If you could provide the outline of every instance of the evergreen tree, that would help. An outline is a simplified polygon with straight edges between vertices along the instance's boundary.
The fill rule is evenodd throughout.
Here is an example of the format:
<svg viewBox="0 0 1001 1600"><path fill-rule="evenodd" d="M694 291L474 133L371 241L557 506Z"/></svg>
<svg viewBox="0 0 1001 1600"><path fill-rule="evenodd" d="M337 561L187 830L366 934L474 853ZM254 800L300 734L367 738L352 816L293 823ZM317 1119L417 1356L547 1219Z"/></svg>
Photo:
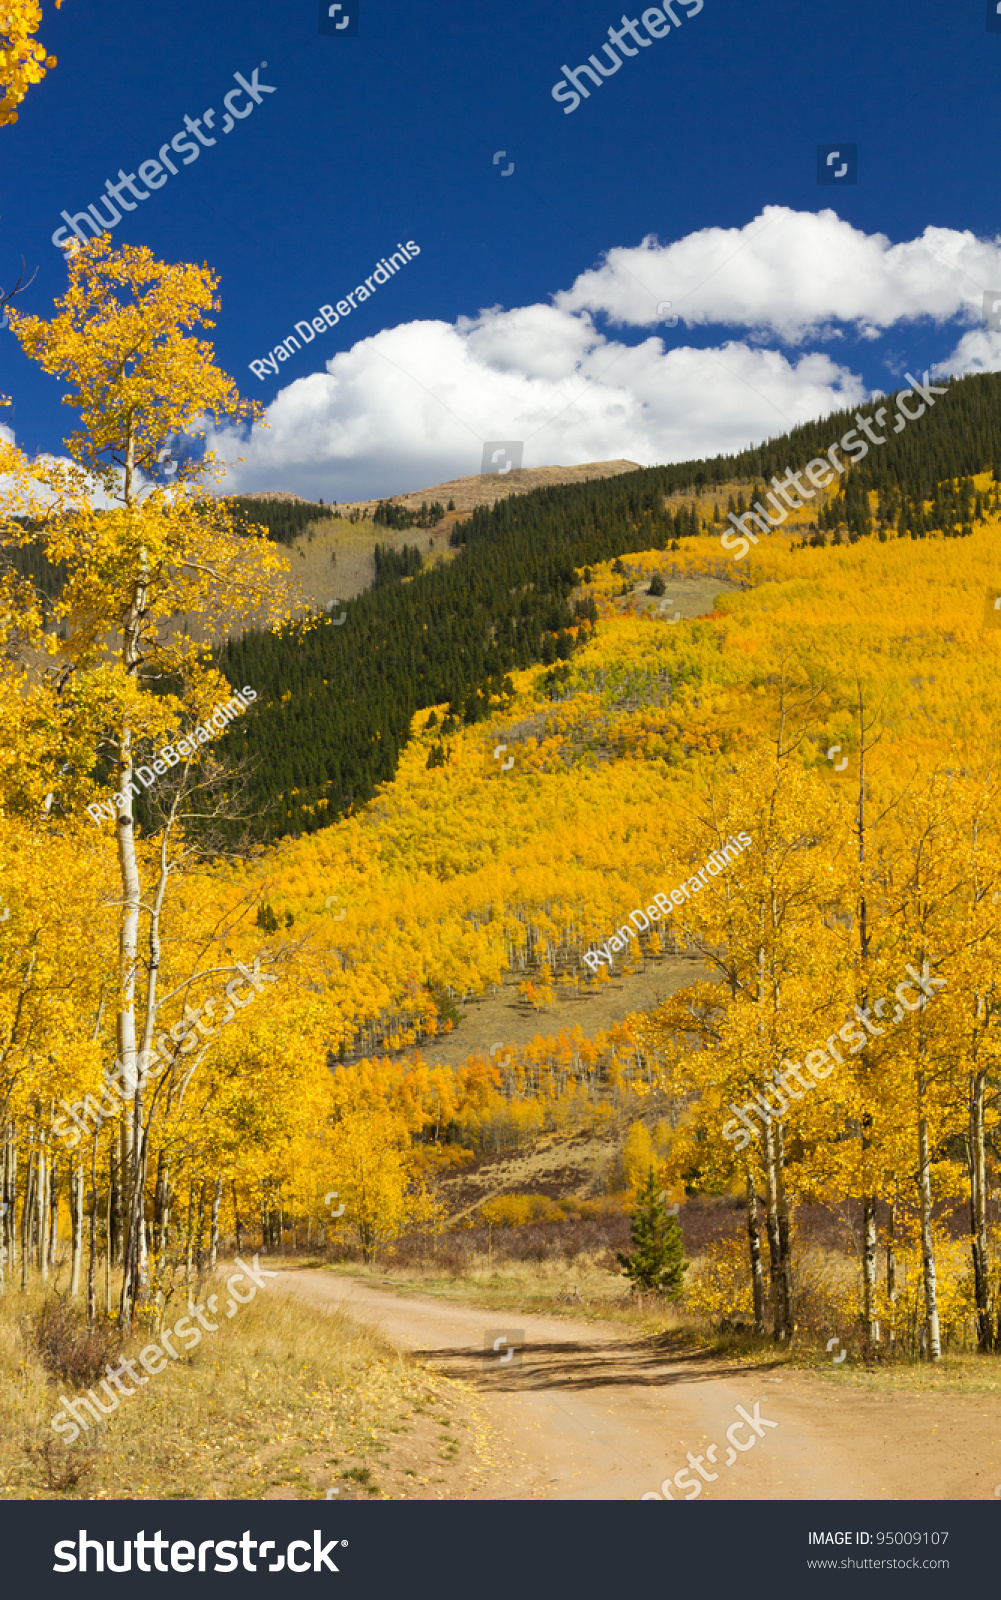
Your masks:
<svg viewBox="0 0 1001 1600"><path fill-rule="evenodd" d="M625 1274L638 1289L659 1291L674 1300L680 1296L688 1264L684 1258L684 1246L678 1219L667 1211L664 1200L658 1191L658 1181L655 1168L651 1167L646 1180L638 1193L636 1205L630 1217L632 1251L628 1256L618 1252L617 1259Z"/></svg>
<svg viewBox="0 0 1001 1600"><path fill-rule="evenodd" d="M321 502L312 503L293 500L287 501L262 500L251 496L233 497L232 505L245 525L264 528L270 538L277 543L290 544L312 524L335 514Z"/></svg>

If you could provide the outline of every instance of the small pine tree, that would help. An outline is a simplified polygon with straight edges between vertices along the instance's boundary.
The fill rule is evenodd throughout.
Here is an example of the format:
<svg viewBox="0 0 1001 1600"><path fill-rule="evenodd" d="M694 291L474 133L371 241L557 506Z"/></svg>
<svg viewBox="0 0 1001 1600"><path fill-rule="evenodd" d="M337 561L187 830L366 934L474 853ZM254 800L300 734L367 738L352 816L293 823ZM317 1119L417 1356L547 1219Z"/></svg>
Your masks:
<svg viewBox="0 0 1001 1600"><path fill-rule="evenodd" d="M666 592L666 586L663 577L658 574L654 574L651 580L648 590L648 594L652 596L663 596Z"/></svg>
<svg viewBox="0 0 1001 1600"><path fill-rule="evenodd" d="M638 1290L654 1290L676 1300L680 1295L688 1265L684 1258L684 1245L677 1217L668 1213L664 1201L659 1194L656 1170L652 1166L637 1196L636 1205L630 1216L632 1252L628 1255L618 1254L617 1259L625 1274Z"/></svg>

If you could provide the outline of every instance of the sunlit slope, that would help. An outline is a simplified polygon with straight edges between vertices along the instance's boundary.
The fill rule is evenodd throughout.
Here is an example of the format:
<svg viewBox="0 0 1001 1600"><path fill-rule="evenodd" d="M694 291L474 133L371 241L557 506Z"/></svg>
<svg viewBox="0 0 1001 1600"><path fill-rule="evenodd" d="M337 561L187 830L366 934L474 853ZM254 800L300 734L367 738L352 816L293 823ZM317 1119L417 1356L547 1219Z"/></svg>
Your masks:
<svg viewBox="0 0 1001 1600"><path fill-rule="evenodd" d="M395 779L360 813L309 838L283 843L268 854L268 898L280 925L292 914L292 937L304 937L335 1047L423 1044L440 1026L442 991L477 992L512 966L540 982L591 983L580 956L654 895L687 875L686 824L704 801L706 784L776 739L781 675L800 733L792 757L846 809L854 805L854 710L861 685L879 734L878 761L897 775L940 765L975 769L986 760L995 738L1001 634L988 598L1001 590L1001 535L993 522L965 540L868 540L838 548L792 550L777 540L762 544L740 568L753 587L719 595L717 611L703 619L669 622L658 601L634 590L658 572L669 582L719 567L718 540L686 540L679 553L654 551L622 559L624 573L597 566L591 574L600 617L597 637L569 662L514 674L515 700L485 723L443 731L446 707L418 714Z"/></svg>

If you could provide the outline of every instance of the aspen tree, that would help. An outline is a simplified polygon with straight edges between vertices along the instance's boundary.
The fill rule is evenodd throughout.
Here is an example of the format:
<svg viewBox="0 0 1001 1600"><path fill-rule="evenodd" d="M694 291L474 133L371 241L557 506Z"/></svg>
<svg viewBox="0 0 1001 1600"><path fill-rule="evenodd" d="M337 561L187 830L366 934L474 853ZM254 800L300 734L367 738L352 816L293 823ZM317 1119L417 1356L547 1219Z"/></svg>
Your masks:
<svg viewBox="0 0 1001 1600"><path fill-rule="evenodd" d="M46 634L46 648L66 667L66 696L91 725L94 748L80 766L89 773L105 751L115 762L115 829L120 888L115 1014L117 1058L133 1116L122 1118L125 1261L122 1321L139 1296L145 1250L141 1062L149 1060L159 1001L157 990L164 897L173 863L162 859L146 898L133 814L137 742L166 743L175 730L197 724L216 698L229 699L229 685L211 665L209 649L176 627L180 614L197 617L206 638L222 631L251 609L275 626L288 613L287 563L266 540L246 536L229 505L205 493L214 471L211 459L188 458L176 475L162 466L170 445L202 416L253 418L257 413L214 362L212 347L188 331L212 325L217 280L207 268L159 263L146 248L113 248L107 236L92 240L68 261L69 284L51 321L10 313L11 326L25 353L68 386L63 401L79 411L80 427L66 442L71 461L32 470L51 499L39 506L42 528L20 534L20 543L36 537L51 563L65 562L68 576L52 614L59 631ZM144 988L140 936L144 918L149 946ZM175 693L154 692L165 679L178 686ZM99 511L95 498L100 490L112 508ZM65 787L79 796L80 776Z"/></svg>
<svg viewBox="0 0 1001 1600"><path fill-rule="evenodd" d="M42 10L35 0L4 0L4 9L0 17L0 87L4 92L0 102L0 127L15 123L18 119L18 107L26 97L30 86L41 81L46 72L57 65L56 58L47 52L44 46L33 38L42 20ZM62 0L55 0L56 9L61 8Z"/></svg>

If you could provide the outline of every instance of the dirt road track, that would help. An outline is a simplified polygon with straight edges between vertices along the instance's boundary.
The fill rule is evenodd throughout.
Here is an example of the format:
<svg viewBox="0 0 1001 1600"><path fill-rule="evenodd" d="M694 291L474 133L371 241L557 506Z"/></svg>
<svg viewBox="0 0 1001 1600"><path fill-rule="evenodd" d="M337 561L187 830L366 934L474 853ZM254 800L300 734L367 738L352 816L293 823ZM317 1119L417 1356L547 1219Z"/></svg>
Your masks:
<svg viewBox="0 0 1001 1600"><path fill-rule="evenodd" d="M1001 1400L996 1396L873 1392L853 1383L848 1373L829 1376L728 1362L725 1358L673 1355L618 1325L493 1311L418 1295L401 1294L372 1283L320 1271L282 1274L281 1287L318 1305L341 1306L358 1322L377 1327L392 1344L471 1384L496 1437L497 1470L474 1494L481 1499L638 1499L686 1466L686 1458L716 1444L717 1481L703 1483L702 1499L990 1499L1001 1474ZM776 1422L727 1468L727 1429L738 1421L737 1404L753 1415L756 1401L762 1417ZM523 1359L506 1364L484 1346L486 1332L524 1332ZM752 1430L744 1424L736 1436L744 1444Z"/></svg>

